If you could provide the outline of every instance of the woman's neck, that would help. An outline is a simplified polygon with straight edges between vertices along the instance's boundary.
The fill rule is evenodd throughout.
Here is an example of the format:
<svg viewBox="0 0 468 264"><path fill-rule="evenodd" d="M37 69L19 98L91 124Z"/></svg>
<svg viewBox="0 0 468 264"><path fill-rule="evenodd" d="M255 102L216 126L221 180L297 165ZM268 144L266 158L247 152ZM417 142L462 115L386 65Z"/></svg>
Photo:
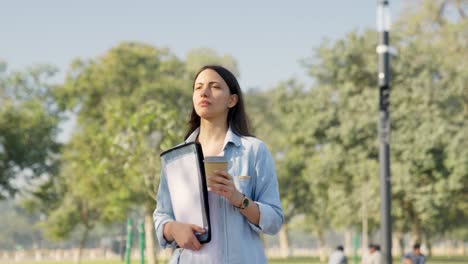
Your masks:
<svg viewBox="0 0 468 264"><path fill-rule="evenodd" d="M228 127L225 121L223 122L214 122L207 120L202 119L200 123L200 132L198 137L198 141L203 144L211 144L215 143L224 142L225 137L228 129Z"/></svg>

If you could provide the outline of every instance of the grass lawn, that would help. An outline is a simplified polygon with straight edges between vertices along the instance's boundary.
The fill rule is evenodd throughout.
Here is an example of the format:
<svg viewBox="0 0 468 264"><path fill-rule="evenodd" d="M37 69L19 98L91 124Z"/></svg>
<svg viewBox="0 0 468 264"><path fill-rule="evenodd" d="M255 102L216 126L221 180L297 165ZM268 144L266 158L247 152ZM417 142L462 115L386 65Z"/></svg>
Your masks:
<svg viewBox="0 0 468 264"><path fill-rule="evenodd" d="M296 257L298 258L280 259L270 259L268 263L279 264L279 263L284 264L319 264L318 258ZM74 261L43 261L37 262L31 261L33 262L13 262L16 264L74 264ZM90 261L86 260L81 262L81 264L124 264L125 262L118 261L112 260L100 260ZM140 260L138 259L136 260L132 260L131 264L140 264ZM158 264L166 264L167 262L160 261ZM0 264L7 263L0 261Z"/></svg>
<svg viewBox="0 0 468 264"><path fill-rule="evenodd" d="M278 264L320 264L318 258L310 257L292 257L294 258L282 259L269 259L269 263ZM464 264L468 263L468 256L458 257L446 257L438 256L427 259L426 264ZM15 264L74 264L74 261L46 261L36 262L15 262ZM112 260L102 260L98 261L82 261L81 264L123 264L124 262ZM395 264L400 264L401 262L399 258L395 258L393 262ZM138 260L132 260L132 264L138 264L141 262ZM349 259L348 263L353 264L352 259ZM0 260L0 264L7 263ZM159 262L164 264L167 262ZM359 260L358 264L362 263Z"/></svg>
<svg viewBox="0 0 468 264"><path fill-rule="evenodd" d="M269 259L269 263L277 264L281 263L282 264L319 264L318 258L296 257L298 258L280 259ZM31 261L33 262L13 262L16 264L74 264L74 261L43 261L37 262ZM118 261L112 260L102 260L90 261L86 260L81 262L81 264L124 264L125 262ZM136 260L132 260L131 264L140 264L140 260L138 259ZM166 264L167 262L160 261L158 264ZM0 261L0 264L7 263Z"/></svg>
<svg viewBox="0 0 468 264"><path fill-rule="evenodd" d="M438 257L433 257L429 259L425 259L427 264L468 264L468 256L456 257L450 257L436 256ZM317 258L299 257L294 258L284 259L270 259L268 263L283 264L290 264L288 263L295 264L320 264L319 259ZM401 259L397 258L393 258L393 264L402 264ZM348 257L348 264L353 264L353 259ZM359 258L358 264L361 264L361 260Z"/></svg>

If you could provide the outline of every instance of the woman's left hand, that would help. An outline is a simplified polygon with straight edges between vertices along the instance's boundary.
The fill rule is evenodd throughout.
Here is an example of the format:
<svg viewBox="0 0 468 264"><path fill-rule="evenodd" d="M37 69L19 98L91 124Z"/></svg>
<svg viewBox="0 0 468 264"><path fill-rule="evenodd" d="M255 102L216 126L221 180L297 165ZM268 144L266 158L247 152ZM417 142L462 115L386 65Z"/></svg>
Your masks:
<svg viewBox="0 0 468 264"><path fill-rule="evenodd" d="M208 190L226 198L232 205L236 207L240 207L241 201L242 203L243 194L238 191L234 184L232 176L225 171L215 171L215 175L209 176L208 179Z"/></svg>

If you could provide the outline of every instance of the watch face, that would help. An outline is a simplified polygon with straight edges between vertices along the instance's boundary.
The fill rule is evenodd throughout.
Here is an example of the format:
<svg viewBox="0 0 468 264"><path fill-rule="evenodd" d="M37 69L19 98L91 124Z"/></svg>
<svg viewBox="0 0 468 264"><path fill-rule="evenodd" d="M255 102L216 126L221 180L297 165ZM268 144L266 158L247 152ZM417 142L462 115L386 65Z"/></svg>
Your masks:
<svg viewBox="0 0 468 264"><path fill-rule="evenodd" d="M245 196L242 202L242 208L246 208L249 204L249 199L246 197Z"/></svg>

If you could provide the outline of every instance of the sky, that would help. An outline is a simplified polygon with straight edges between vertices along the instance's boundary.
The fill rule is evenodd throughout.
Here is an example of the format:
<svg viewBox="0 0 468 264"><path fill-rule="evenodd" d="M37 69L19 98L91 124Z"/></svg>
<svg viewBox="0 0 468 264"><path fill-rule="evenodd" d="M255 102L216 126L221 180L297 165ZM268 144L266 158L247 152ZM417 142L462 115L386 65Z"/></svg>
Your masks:
<svg viewBox="0 0 468 264"><path fill-rule="evenodd" d="M263 89L273 87L280 81L295 77L305 83L310 80L299 61L313 56L313 50L318 47L325 38L335 40L344 36L347 32L369 28L376 28L376 16L377 0L329 0L325 1L311 0L267 0L212 1L204 0L191 1L93 0L68 1L60 0L49 0L33 1L18 0L12 1L0 0L0 60L7 61L9 69L19 70L31 65L45 63L57 66L60 72L57 78L62 80L68 66L74 58L93 58L101 55L121 41L136 41L148 43L158 47L167 47L182 60L190 49L205 47L214 49L220 54L229 54L237 60L240 73L239 81L243 90L254 87ZM403 0L389 0L393 19L400 11Z"/></svg>
<svg viewBox="0 0 468 264"><path fill-rule="evenodd" d="M34 1L18 0L12 1L0 0L0 60L7 61L9 70L20 70L36 64L49 64L57 66L59 70L56 81L61 82L71 61L76 58L88 59L98 57L114 46L123 41L135 41L147 43L159 47L167 47L182 60L192 48L212 48L221 55L227 54L233 56L237 61L240 74L239 82L243 90L253 88L267 89L273 87L280 82L294 77L306 85L311 84L312 80L301 65L300 60L313 57L313 52L325 39L334 40L344 37L349 31L376 28L377 0L329 0L325 1L311 0L247 0L225 1L201 0L193 1L127 0L82 0L78 1L48 0ZM61 124L61 132L58 139L63 142L67 141L74 127L74 117L70 116L68 121ZM393 19L401 11L403 0L389 0Z"/></svg>

